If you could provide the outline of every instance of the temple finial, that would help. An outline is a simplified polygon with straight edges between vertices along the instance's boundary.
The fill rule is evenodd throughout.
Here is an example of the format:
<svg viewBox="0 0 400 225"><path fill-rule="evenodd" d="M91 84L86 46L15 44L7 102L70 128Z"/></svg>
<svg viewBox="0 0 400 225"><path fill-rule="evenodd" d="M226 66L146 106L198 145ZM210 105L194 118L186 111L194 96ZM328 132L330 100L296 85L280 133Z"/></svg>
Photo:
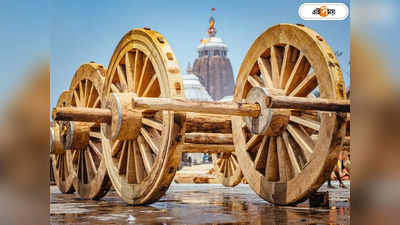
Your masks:
<svg viewBox="0 0 400 225"><path fill-rule="evenodd" d="M188 62L187 70L187 74L190 74L192 72L190 62Z"/></svg>
<svg viewBox="0 0 400 225"><path fill-rule="evenodd" d="M209 37L215 37L216 33L215 22L215 20L213 16L211 16L209 20L209 24L208 33Z"/></svg>

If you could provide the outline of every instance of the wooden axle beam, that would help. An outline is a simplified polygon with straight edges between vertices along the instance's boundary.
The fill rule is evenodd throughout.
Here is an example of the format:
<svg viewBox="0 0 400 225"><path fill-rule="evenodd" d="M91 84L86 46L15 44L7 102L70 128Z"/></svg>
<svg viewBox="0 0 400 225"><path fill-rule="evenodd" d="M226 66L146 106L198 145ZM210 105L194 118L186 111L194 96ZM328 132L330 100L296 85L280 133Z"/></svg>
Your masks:
<svg viewBox="0 0 400 225"><path fill-rule="evenodd" d="M291 97L289 96L275 96L271 95L266 97L266 105L268 108L289 109L315 110L323 111L344 112L350 112L350 100L338 100L318 98Z"/></svg>
<svg viewBox="0 0 400 225"><path fill-rule="evenodd" d="M234 145L230 145L204 144L199 144L185 143L177 146L177 150L183 153L214 153L227 152L227 153L236 151L235 150Z"/></svg>
<svg viewBox="0 0 400 225"><path fill-rule="evenodd" d="M260 111L259 105L255 104L251 104L231 102L200 101L197 101L182 99L160 98L134 97L132 97L132 105L134 109L153 110L168 110L178 112L192 112L203 113L216 114L236 116L246 116L257 117Z"/></svg>
<svg viewBox="0 0 400 225"><path fill-rule="evenodd" d="M154 111L163 110L168 110L178 112L186 112L214 114L233 116L239 116L258 117L260 110L260 105L247 103L226 102L204 101L194 101L181 99L161 98L132 97L132 105L134 109L141 110L150 110ZM322 111L345 112L350 112L350 100L335 100L329 99L280 96L272 95L265 98L267 108L288 109L317 110ZM107 123L111 122L112 116L111 110L105 109L78 107L58 107L53 109L53 117L55 120L74 121Z"/></svg>
<svg viewBox="0 0 400 225"><path fill-rule="evenodd" d="M112 117L112 113L111 110L107 109L92 108L78 107L55 107L57 108L53 108L53 112L52 113L54 120L65 121L71 121L88 122L92 122L107 123L111 122Z"/></svg>

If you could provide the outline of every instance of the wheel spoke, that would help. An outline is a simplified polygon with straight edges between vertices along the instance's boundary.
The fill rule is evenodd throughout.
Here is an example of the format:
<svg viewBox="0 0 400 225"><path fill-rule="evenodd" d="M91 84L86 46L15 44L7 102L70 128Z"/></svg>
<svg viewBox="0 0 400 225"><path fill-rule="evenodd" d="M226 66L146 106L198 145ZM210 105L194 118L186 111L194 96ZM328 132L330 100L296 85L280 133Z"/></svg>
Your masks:
<svg viewBox="0 0 400 225"><path fill-rule="evenodd" d="M125 65L126 75L127 79L128 91L131 92L134 90L134 76L133 78L134 70L134 53L130 52L127 52L125 56Z"/></svg>
<svg viewBox="0 0 400 225"><path fill-rule="evenodd" d="M93 151L98 157L100 159L102 158L102 154L98 148L93 142L94 141L89 140L89 145Z"/></svg>
<svg viewBox="0 0 400 225"><path fill-rule="evenodd" d="M101 138L101 133L99 132L91 132L89 133L90 137L95 137L93 138L101 139L102 137Z"/></svg>
<svg viewBox="0 0 400 225"><path fill-rule="evenodd" d="M317 89L318 83L317 78L315 73L311 73L311 74L306 76L296 88L291 92L290 92L289 96L305 97L309 95L316 87Z"/></svg>
<svg viewBox="0 0 400 225"><path fill-rule="evenodd" d="M260 56L257 60L258 66L260 70L261 74L262 77L267 88L273 88L273 84L271 76L272 70L271 72L271 67L267 59L265 59L261 57Z"/></svg>
<svg viewBox="0 0 400 225"><path fill-rule="evenodd" d="M163 127L163 124L155 120L148 118L142 118L142 123L147 126L154 128L160 131L162 131Z"/></svg>
<svg viewBox="0 0 400 225"><path fill-rule="evenodd" d="M310 136L303 130L299 127L295 125L288 124L287 129L293 138L300 147L302 150L305 157L307 161L309 161L312 153L313 153L314 144Z"/></svg>
<svg viewBox="0 0 400 225"><path fill-rule="evenodd" d="M229 162L231 163L229 163L231 172L231 176L233 176L234 173L236 168L233 162L233 160L231 157Z"/></svg>
<svg viewBox="0 0 400 225"><path fill-rule="evenodd" d="M222 162L223 162L223 158L218 158L217 163L216 163L218 167L220 167ZM219 157L218 155L217 157Z"/></svg>
<svg viewBox="0 0 400 225"><path fill-rule="evenodd" d="M142 127L141 129L141 133L144 138L149 145L151 149L152 149L155 154L158 154L159 152L159 148L145 128Z"/></svg>
<svg viewBox="0 0 400 225"><path fill-rule="evenodd" d="M91 179L94 179L96 175L97 171L94 161L92 157L89 149L88 149L84 151L87 173Z"/></svg>
<svg viewBox="0 0 400 225"><path fill-rule="evenodd" d="M279 78L281 69L282 61L282 53L279 48L280 47L272 46L271 49L271 61L272 75L272 79L274 87L278 88L279 86Z"/></svg>
<svg viewBox="0 0 400 225"><path fill-rule="evenodd" d="M122 149L126 147L125 146L126 142L124 141L116 140L113 145L112 148L112 157L116 157L121 150ZM121 147L122 144L122 148Z"/></svg>
<svg viewBox="0 0 400 225"><path fill-rule="evenodd" d="M69 167L68 163L69 161L67 157L68 157L68 155L66 152L65 156L65 160L64 158L65 162L63 163L65 163L64 168L64 170L65 180L68 176L69 178Z"/></svg>
<svg viewBox="0 0 400 225"><path fill-rule="evenodd" d="M277 139L277 149L278 157L279 173L279 177L281 182L284 182L288 181L291 177L291 169L290 167L291 163L287 153L286 147L283 141L282 136L278 136Z"/></svg>
<svg viewBox="0 0 400 225"><path fill-rule="evenodd" d="M81 80L79 83L79 98L82 105L83 106L85 105L84 92L82 82Z"/></svg>
<svg viewBox="0 0 400 225"><path fill-rule="evenodd" d="M56 155L56 168L59 169L60 167L61 156L60 155Z"/></svg>
<svg viewBox="0 0 400 225"><path fill-rule="evenodd" d="M81 101L80 100L77 92L75 88L75 90L73 92L75 102L77 106L82 106L81 103Z"/></svg>
<svg viewBox="0 0 400 225"><path fill-rule="evenodd" d="M120 175L125 174L126 174L127 164L127 157L128 153L127 155L129 148L127 151L125 147L127 141L124 141L123 148L122 146L121 153L118 164L118 172Z"/></svg>
<svg viewBox="0 0 400 225"><path fill-rule="evenodd" d="M61 159L61 165L59 170L61 175L61 180L64 181L65 179L65 171L64 173L65 169L65 161L63 156Z"/></svg>
<svg viewBox="0 0 400 225"><path fill-rule="evenodd" d="M101 106L102 105L97 106L100 102L100 96L98 96L94 103L92 107L95 108L100 108Z"/></svg>
<svg viewBox="0 0 400 225"><path fill-rule="evenodd" d="M118 65L117 68L117 72L121 86L122 90L128 91L127 90L128 86L124 68L123 69L122 65Z"/></svg>
<svg viewBox="0 0 400 225"><path fill-rule="evenodd" d="M139 94L143 83L144 77L146 74L147 67L149 58L148 56L145 56L145 58L142 69L139 81L137 91L136 89L136 93L138 93Z"/></svg>
<svg viewBox="0 0 400 225"><path fill-rule="evenodd" d="M72 159L73 165L77 164L75 163L78 162L79 158L78 159L79 156L78 151L74 151L72 155Z"/></svg>
<svg viewBox="0 0 400 225"><path fill-rule="evenodd" d="M264 165L265 167L268 151L268 149L266 148L268 145L268 137L266 136L264 136L260 145L259 149L258 149L256 157L254 161L254 165L257 170L264 168Z"/></svg>
<svg viewBox="0 0 400 225"><path fill-rule="evenodd" d="M261 83L255 76L249 75L247 81L248 79L248 82L252 85L250 86L257 87L262 87L265 85Z"/></svg>
<svg viewBox="0 0 400 225"><path fill-rule="evenodd" d="M240 168L237 160L235 156L234 156L232 153L231 158L235 166L235 168Z"/></svg>
<svg viewBox="0 0 400 225"><path fill-rule="evenodd" d="M252 148L257 145L260 140L261 140L263 136L261 135L253 135L247 143L246 145L246 149L247 151L251 151L255 149Z"/></svg>
<svg viewBox="0 0 400 225"><path fill-rule="evenodd" d="M305 78L307 74L310 69L310 64L308 63L306 58L303 53L300 53L300 54L294 67L286 84L285 89L284 89L286 94L288 94Z"/></svg>
<svg viewBox="0 0 400 225"><path fill-rule="evenodd" d="M133 141L129 141L128 147L127 152L128 150L127 169L127 173L126 178L127 176L127 182L130 184L138 183L136 172L137 174L137 171L135 165L135 157L134 150L137 146L136 147L136 142L134 143L131 142ZM133 143L133 147L132 145Z"/></svg>
<svg viewBox="0 0 400 225"><path fill-rule="evenodd" d="M277 150L276 137L270 137L268 151L267 162L265 170L265 175L269 181L278 181L279 179L279 172L278 161Z"/></svg>
<svg viewBox="0 0 400 225"><path fill-rule="evenodd" d="M151 79L147 85L146 89L144 90L142 95L140 95L144 97L148 96L149 92L152 90L154 90L153 85L154 87L154 85L157 80L157 74L154 74Z"/></svg>
<svg viewBox="0 0 400 225"><path fill-rule="evenodd" d="M134 90L137 94L137 89L139 82L139 78L140 80L139 74L142 70L143 64L143 59L142 55L143 55L140 51L136 50L135 58L134 69L134 81L135 85L134 86Z"/></svg>
<svg viewBox="0 0 400 225"><path fill-rule="evenodd" d="M222 159L222 163L220 167L219 168L219 173L224 173L224 172L226 161L223 157Z"/></svg>
<svg viewBox="0 0 400 225"><path fill-rule="evenodd" d="M83 180L82 179L82 162L81 151L76 151L78 156L78 160L77 171L77 176L79 181Z"/></svg>
<svg viewBox="0 0 400 225"><path fill-rule="evenodd" d="M116 93L120 93L121 92L119 88L116 86L115 87L115 83L114 85L112 82L111 87L112 92Z"/></svg>
<svg viewBox="0 0 400 225"><path fill-rule="evenodd" d="M84 96L85 101L85 105L87 108L88 100L88 95L89 87L88 89L89 81L90 80L85 80Z"/></svg>
<svg viewBox="0 0 400 225"><path fill-rule="evenodd" d="M87 102L86 106L88 107L92 107L90 106L95 107L93 106L91 104L90 105L93 93L94 85L92 84L87 97Z"/></svg>
<svg viewBox="0 0 400 225"><path fill-rule="evenodd" d="M224 177L228 177L228 171L229 173L228 169L229 165L229 160L227 159L225 159L224 168Z"/></svg>
<svg viewBox="0 0 400 225"><path fill-rule="evenodd" d="M297 160L296 156L292 147L290 144L288 134L285 130L282 134L282 137L287 151L291 162L291 164L294 170L295 174L296 175L300 173L301 171L300 165L298 161Z"/></svg>
<svg viewBox="0 0 400 225"><path fill-rule="evenodd" d="M291 115L290 117L290 121L304 126L315 130L318 131L319 131L320 127L320 122L308 119L307 119L300 117Z"/></svg>
<svg viewBox="0 0 400 225"><path fill-rule="evenodd" d="M297 59L293 60L293 56L296 56L296 50L292 47L290 45L286 45L284 51L280 76L279 86L280 88L284 88L294 66L295 65L293 61L294 61Z"/></svg>
<svg viewBox="0 0 400 225"><path fill-rule="evenodd" d="M141 135L139 135L137 139L137 143L142 157L147 174L150 174L152 169L153 161L154 163L153 154L152 156L151 151L149 148L146 144Z"/></svg>
<svg viewBox="0 0 400 225"><path fill-rule="evenodd" d="M139 183L144 179L146 175L145 173L145 169L143 164L143 160L141 156L140 151L138 148L136 141L133 150L135 161L136 176L138 183Z"/></svg>

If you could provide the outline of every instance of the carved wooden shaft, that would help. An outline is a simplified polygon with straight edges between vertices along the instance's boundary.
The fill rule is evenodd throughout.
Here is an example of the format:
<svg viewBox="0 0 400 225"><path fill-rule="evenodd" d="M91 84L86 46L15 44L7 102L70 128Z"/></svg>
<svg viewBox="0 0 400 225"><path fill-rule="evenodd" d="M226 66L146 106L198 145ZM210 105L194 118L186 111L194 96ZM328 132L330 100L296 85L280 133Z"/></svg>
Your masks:
<svg viewBox="0 0 400 225"><path fill-rule="evenodd" d="M203 113L216 114L238 116L246 116L257 117L259 113L260 109L257 104L251 104L231 102L200 101L195 101L183 99L160 98L134 97L132 97L132 105L134 109L155 110L168 110L178 112L192 112Z"/></svg>
<svg viewBox="0 0 400 225"><path fill-rule="evenodd" d="M258 117L260 113L260 104L225 102L203 101L195 101L179 99L161 98L132 97L132 105L134 110L169 110L177 112L188 112L239 116ZM272 95L274 96L266 96L265 100L267 108L292 109L313 110L343 112L350 112L350 100L336 100L316 98L318 99L298 97L278 96ZM90 122L99 122L101 123L110 122L112 118L112 113L110 109L104 109L77 107L64 107L60 108L54 108L53 113L55 120L75 121Z"/></svg>
<svg viewBox="0 0 400 225"><path fill-rule="evenodd" d="M268 108L291 109L314 110L324 111L343 112L350 112L350 100L335 100L331 99L313 98L295 97L283 96L276 96L272 95L266 97L266 104Z"/></svg>
<svg viewBox="0 0 400 225"><path fill-rule="evenodd" d="M89 108L81 107L58 107L53 109L53 116L54 120L65 121L72 121L89 122L93 122L106 123L110 122L112 117L112 113L110 109Z"/></svg>
<svg viewBox="0 0 400 225"><path fill-rule="evenodd" d="M137 109L158 110L169 110L179 112L192 112L238 116L258 117L260 112L260 108L258 104L254 104L230 102L199 101L195 101L179 99L135 97L132 99L133 108ZM296 97L282 96L267 96L265 100L269 108L295 109L329 111L346 112L350 112L350 100L336 100L328 99Z"/></svg>

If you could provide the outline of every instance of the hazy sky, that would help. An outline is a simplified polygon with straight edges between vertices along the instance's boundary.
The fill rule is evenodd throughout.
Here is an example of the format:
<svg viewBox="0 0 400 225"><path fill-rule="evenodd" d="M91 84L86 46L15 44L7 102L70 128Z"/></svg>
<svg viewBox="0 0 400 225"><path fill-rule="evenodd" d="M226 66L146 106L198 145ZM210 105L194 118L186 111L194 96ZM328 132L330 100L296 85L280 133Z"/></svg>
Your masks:
<svg viewBox="0 0 400 225"><path fill-rule="evenodd" d="M278 23L302 23L320 33L327 41L334 51L339 50L344 54L338 58L345 78L346 86L349 86L350 34L350 18L343 21L303 21L298 15L298 9L302 2L322 2L320 1L299 1L287 0L273 1L259 0L253 1L219 0L184 1L179 0L169 1L121 1L96 0L98 1L53 1L53 5L50 11L51 51L51 81L50 106L54 107L57 100L62 91L68 89L74 73L81 64L91 61L95 61L107 67L115 47L126 32L137 27L149 27L161 33L169 42L176 56L182 71L185 72L188 62L192 64L197 55L197 47L200 43L200 39L206 36L209 16L213 15L216 21L217 36L221 38L229 47L228 56L231 60L235 78L244 56L254 40L267 28ZM331 1L335 2L343 2L348 5L349 1ZM211 12L212 7L216 8L215 12Z"/></svg>

